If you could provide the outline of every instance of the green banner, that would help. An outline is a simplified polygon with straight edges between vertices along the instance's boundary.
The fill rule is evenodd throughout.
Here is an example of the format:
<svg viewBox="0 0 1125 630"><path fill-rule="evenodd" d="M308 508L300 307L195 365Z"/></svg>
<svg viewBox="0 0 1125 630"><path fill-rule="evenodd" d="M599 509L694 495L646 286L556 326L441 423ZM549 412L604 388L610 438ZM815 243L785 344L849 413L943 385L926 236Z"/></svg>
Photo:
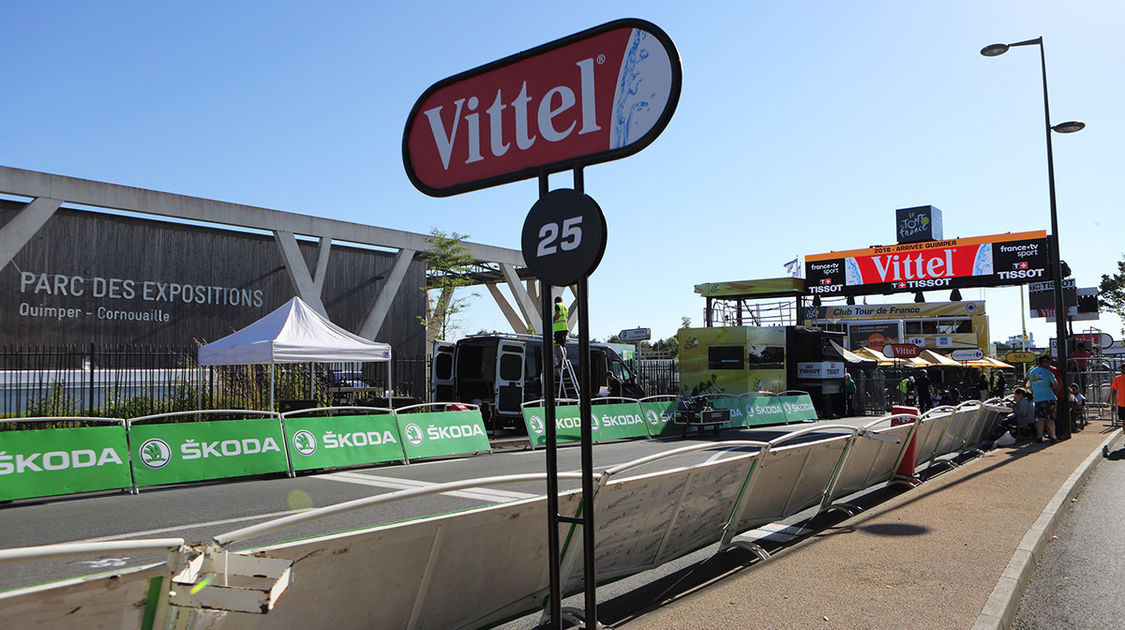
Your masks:
<svg viewBox="0 0 1125 630"><path fill-rule="evenodd" d="M285 419L285 431L294 470L305 470L359 465L403 460L404 454L393 414L382 414L326 417L304 416Z"/></svg>
<svg viewBox="0 0 1125 630"><path fill-rule="evenodd" d="M0 431L0 500L8 500L131 487L125 429L121 425L80 428L67 428Z"/></svg>
<svg viewBox="0 0 1125 630"><path fill-rule="evenodd" d="M748 395L742 397L746 423L742 426L752 426L776 424L785 424L788 419L780 396L760 396Z"/></svg>
<svg viewBox="0 0 1125 630"><path fill-rule="evenodd" d="M643 417L648 425L648 431L651 436L658 436L676 434L681 433L681 427L673 422L679 402L678 400L663 400L659 401L643 401L639 403Z"/></svg>
<svg viewBox="0 0 1125 630"><path fill-rule="evenodd" d="M591 409L592 422L591 433L594 442L618 439L648 436L650 431L646 427L645 415L637 403L622 403L618 404L593 405ZM556 434L558 442L568 442L581 441L581 432L580 407L575 405L556 406ZM545 407L524 407L523 413L532 447L546 445L545 420Z"/></svg>
<svg viewBox="0 0 1125 630"><path fill-rule="evenodd" d="M135 481L138 486L165 484L282 472L288 470L284 439L279 420L271 418L194 422L169 424L135 425L130 428L130 442L133 457Z"/></svg>
<svg viewBox="0 0 1125 630"><path fill-rule="evenodd" d="M780 397L788 422L816 421L818 417L813 403L809 394L802 394L798 395L788 395Z"/></svg>
<svg viewBox="0 0 1125 630"><path fill-rule="evenodd" d="M468 410L425 413L413 413L398 415L398 422L402 437L402 444L408 458L412 459L478 452L490 450L490 445L479 410Z"/></svg>
<svg viewBox="0 0 1125 630"><path fill-rule="evenodd" d="M730 410L730 419L728 423L720 425L725 428L732 428L743 427L748 425L745 409L743 403L743 399L739 397L715 397L708 399L713 409L718 409Z"/></svg>
<svg viewBox="0 0 1125 630"><path fill-rule="evenodd" d="M593 440L598 441L642 437L649 437L649 431L646 425L644 414L637 403L618 403L616 404L606 404L592 405L591 410L593 426Z"/></svg>

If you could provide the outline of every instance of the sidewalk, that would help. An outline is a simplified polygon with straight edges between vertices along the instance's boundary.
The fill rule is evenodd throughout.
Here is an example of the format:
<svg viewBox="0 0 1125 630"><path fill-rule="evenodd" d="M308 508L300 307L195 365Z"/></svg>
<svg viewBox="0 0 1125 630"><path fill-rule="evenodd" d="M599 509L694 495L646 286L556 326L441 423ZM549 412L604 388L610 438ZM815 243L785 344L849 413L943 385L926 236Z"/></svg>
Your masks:
<svg viewBox="0 0 1125 630"><path fill-rule="evenodd" d="M1053 445L1026 444L995 450L817 534L763 562L746 565L686 595L654 604L654 608L614 627L655 629L756 628L782 629L833 628L996 628L1001 618L1010 620L1019 604L1019 583L1027 581L1058 513L1089 470L1101 457L1101 447L1110 437L1119 442L1121 431L1099 421L1074 434L1070 440Z"/></svg>

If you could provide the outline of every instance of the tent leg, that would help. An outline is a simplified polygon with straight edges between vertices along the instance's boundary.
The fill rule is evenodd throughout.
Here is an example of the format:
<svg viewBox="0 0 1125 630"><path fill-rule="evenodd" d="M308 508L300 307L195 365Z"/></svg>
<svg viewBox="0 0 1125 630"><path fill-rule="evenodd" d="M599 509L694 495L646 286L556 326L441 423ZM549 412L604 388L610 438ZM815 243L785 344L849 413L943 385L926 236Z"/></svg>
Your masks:
<svg viewBox="0 0 1125 630"><path fill-rule="evenodd" d="M386 395L388 400L388 407L393 408L392 400L393 394L393 381L392 376L393 354L389 352L389 356L387 368L387 391Z"/></svg>
<svg viewBox="0 0 1125 630"><path fill-rule="evenodd" d="M269 364L270 376L270 390L269 411L273 412L275 409L274 399L275 397L275 385L274 378L275 366L272 362Z"/></svg>

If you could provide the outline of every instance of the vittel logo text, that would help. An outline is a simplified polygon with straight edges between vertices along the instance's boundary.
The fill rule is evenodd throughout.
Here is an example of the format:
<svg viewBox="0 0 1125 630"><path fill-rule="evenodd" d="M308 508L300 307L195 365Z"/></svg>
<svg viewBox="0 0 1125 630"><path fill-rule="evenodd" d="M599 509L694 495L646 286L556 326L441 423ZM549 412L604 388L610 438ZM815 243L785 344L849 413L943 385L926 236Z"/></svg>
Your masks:
<svg viewBox="0 0 1125 630"><path fill-rule="evenodd" d="M551 88L541 95L528 95L528 81L522 82L519 92L508 103L502 89L497 89L490 105L483 110L487 128L487 153L494 157L504 156L514 145L517 151L529 150L541 136L546 142L560 142L577 130L578 136L601 130L597 122L594 75L595 61L593 57L576 61L575 86L559 85ZM469 164L486 159L482 152L481 99L475 96L455 100L450 106L440 105L424 111L443 166L447 171L456 149L457 160L464 157L464 163ZM506 132L505 118L511 118L510 133ZM569 112L576 104L580 105L577 116ZM443 113L443 109L451 110L452 116ZM511 109L511 115L505 115L505 109ZM534 111L534 118L530 117L529 109ZM534 129L529 123L534 120Z"/></svg>
<svg viewBox="0 0 1125 630"><path fill-rule="evenodd" d="M592 164L620 158L642 149L666 126L678 101L681 82L680 59L670 39L658 27L642 20L627 19L611 22L437 82L421 95L412 109L403 136L403 164L412 183L425 194L444 196L527 178L556 165Z"/></svg>

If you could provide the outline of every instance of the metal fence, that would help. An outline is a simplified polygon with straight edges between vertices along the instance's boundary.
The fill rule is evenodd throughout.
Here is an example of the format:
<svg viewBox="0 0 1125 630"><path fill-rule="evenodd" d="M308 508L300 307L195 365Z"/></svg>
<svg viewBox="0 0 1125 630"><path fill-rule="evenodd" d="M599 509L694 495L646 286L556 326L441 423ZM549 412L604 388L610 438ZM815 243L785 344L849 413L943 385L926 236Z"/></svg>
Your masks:
<svg viewBox="0 0 1125 630"><path fill-rule="evenodd" d="M644 358L632 362L632 368L636 376L638 383L647 395L661 395L666 394L679 395L679 374L675 359L655 358Z"/></svg>
<svg viewBox="0 0 1125 630"><path fill-rule="evenodd" d="M270 403L269 366L257 365L201 367L197 361L198 347L102 346L92 344L53 346L0 346L0 417L57 416L100 416L126 418L159 413L198 409L266 409ZM274 367L275 401L314 401L322 406L335 402L341 390L332 375L337 371L360 372L370 388L351 388L352 398L384 396L388 365L371 363L283 364ZM423 357L392 356L393 395L412 400L423 400L426 394L427 360Z"/></svg>

